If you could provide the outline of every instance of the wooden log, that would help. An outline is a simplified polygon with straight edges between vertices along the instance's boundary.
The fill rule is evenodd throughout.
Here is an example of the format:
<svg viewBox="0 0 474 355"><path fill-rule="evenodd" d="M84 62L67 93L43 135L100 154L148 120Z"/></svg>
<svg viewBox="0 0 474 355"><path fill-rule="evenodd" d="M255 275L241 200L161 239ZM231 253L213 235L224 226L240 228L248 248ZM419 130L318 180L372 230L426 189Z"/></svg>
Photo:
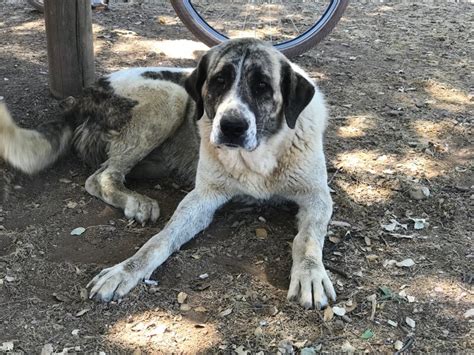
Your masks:
<svg viewBox="0 0 474 355"><path fill-rule="evenodd" d="M95 71L93 47L91 6L90 0L45 0L45 16L49 70L49 84L52 95L57 98L62 98L79 95L84 88L91 85L95 79Z"/></svg>

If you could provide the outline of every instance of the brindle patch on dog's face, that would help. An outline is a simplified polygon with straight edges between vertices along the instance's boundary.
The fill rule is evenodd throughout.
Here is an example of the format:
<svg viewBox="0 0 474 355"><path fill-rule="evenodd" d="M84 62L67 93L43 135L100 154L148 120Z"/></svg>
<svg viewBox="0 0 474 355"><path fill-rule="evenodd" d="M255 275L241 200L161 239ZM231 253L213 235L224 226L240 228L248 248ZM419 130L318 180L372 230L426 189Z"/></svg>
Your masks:
<svg viewBox="0 0 474 355"><path fill-rule="evenodd" d="M289 61L279 52L270 45L259 40L246 38L229 41L210 50L201 60L197 68L190 76L185 86L189 93L197 102L198 120L205 112L212 125L210 142L217 146L239 147L252 151L263 141L278 132L286 120L290 128L294 128L297 117L314 95L314 86L300 75L294 72Z"/></svg>

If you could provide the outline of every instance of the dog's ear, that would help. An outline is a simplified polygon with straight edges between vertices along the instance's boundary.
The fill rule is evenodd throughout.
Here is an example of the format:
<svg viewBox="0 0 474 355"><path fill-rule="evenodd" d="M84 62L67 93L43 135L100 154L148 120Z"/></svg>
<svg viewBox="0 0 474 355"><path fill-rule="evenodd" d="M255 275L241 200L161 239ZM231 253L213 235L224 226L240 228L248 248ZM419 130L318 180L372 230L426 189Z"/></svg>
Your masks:
<svg viewBox="0 0 474 355"><path fill-rule="evenodd" d="M208 70L208 56L206 53L200 60L197 67L190 75L185 82L185 88L187 92L193 99L196 103L196 119L199 120L203 116L204 112L203 100L201 92L202 91L202 87L206 79Z"/></svg>
<svg viewBox="0 0 474 355"><path fill-rule="evenodd" d="M295 128L297 118L303 110L313 98L315 91L314 85L301 75L292 69L289 63L283 61L281 69L281 88L283 100L283 111L288 125L291 129Z"/></svg>

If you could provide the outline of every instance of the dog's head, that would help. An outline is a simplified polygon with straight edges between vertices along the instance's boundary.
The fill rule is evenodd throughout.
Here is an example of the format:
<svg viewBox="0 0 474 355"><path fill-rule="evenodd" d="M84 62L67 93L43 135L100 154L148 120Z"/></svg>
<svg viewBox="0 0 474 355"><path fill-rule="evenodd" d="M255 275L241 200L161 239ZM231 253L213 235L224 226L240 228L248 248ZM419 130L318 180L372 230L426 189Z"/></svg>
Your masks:
<svg viewBox="0 0 474 355"><path fill-rule="evenodd" d="M186 90L196 102L196 112L198 120L203 116L212 123L210 138L211 143L217 146L238 147L251 151L257 148L261 141L270 137L276 133L286 124L293 129L300 114L312 99L315 92L314 85L293 69L289 60L269 44L256 39L245 38L231 40L213 48L202 57L197 67L191 74L185 84Z"/></svg>

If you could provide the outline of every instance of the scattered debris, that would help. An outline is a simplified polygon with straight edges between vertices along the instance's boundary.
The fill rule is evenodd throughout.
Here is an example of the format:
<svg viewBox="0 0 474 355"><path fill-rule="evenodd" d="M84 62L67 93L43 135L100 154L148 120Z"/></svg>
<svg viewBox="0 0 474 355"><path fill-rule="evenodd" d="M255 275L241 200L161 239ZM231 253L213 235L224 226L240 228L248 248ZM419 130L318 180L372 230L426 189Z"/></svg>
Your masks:
<svg viewBox="0 0 474 355"><path fill-rule="evenodd" d="M221 317L225 317L231 314L233 310L232 308L229 308L225 310L220 312L219 315Z"/></svg>
<svg viewBox="0 0 474 355"><path fill-rule="evenodd" d="M392 320L387 320L387 323L392 326L394 327L398 327L398 322L396 322Z"/></svg>
<svg viewBox="0 0 474 355"><path fill-rule="evenodd" d="M78 236L84 233L86 229L83 227L78 227L74 229L70 232L70 235L77 236Z"/></svg>
<svg viewBox="0 0 474 355"><path fill-rule="evenodd" d="M178 296L177 297L178 302L179 304L183 304L186 300L188 296L185 292L179 292Z"/></svg>
<svg viewBox="0 0 474 355"><path fill-rule="evenodd" d="M470 318L474 317L474 308L472 308L468 310L464 313L464 318Z"/></svg>
<svg viewBox="0 0 474 355"><path fill-rule="evenodd" d="M343 228L351 228L351 224L347 222L342 221L338 221L332 220L330 223L331 226Z"/></svg>
<svg viewBox="0 0 474 355"><path fill-rule="evenodd" d="M6 351L4 352L10 351L14 349L14 345L13 341L2 342L2 346L0 346L0 351Z"/></svg>
<svg viewBox="0 0 474 355"><path fill-rule="evenodd" d="M187 304L181 304L180 307L180 311L186 312L191 310L191 306Z"/></svg>
<svg viewBox="0 0 474 355"><path fill-rule="evenodd" d="M335 306L331 308L333 309L332 310L335 315L343 317L346 313L346 309L342 307L339 307Z"/></svg>
<svg viewBox="0 0 474 355"><path fill-rule="evenodd" d="M410 258L404 260L403 261L397 262L394 264L398 267L411 267L415 265L415 262Z"/></svg>
<svg viewBox="0 0 474 355"><path fill-rule="evenodd" d="M351 344L349 341L345 341L343 345L341 347L341 351L344 353L353 354L356 350L357 349L353 346Z"/></svg>
<svg viewBox="0 0 474 355"><path fill-rule="evenodd" d="M402 224L398 222L398 221L394 219L390 219L390 223L388 224L383 224L381 225L384 230L391 232L396 231L402 228L403 229L407 230L408 226L407 224Z"/></svg>
<svg viewBox="0 0 474 355"><path fill-rule="evenodd" d="M334 313L332 307L327 307L324 309L323 318L324 322L327 322L333 319L334 315Z"/></svg>
<svg viewBox="0 0 474 355"><path fill-rule="evenodd" d="M257 228L255 231L256 237L260 239L266 239L268 237L268 233L266 229L264 228Z"/></svg>
<svg viewBox="0 0 474 355"><path fill-rule="evenodd" d="M376 294L373 294L369 296L368 295L367 299L370 303L371 301L371 314L369 318L372 322L374 319L374 318L377 306L377 299Z"/></svg>
<svg viewBox="0 0 474 355"><path fill-rule="evenodd" d="M80 317L91 310L90 308L86 308L81 310L75 314L75 317Z"/></svg>
<svg viewBox="0 0 474 355"><path fill-rule="evenodd" d="M416 324L416 322L412 319L410 317L406 317L405 320L406 324L410 326L411 328L415 328Z"/></svg>
<svg viewBox="0 0 474 355"><path fill-rule="evenodd" d="M420 218L410 218L414 223L414 229L416 230L420 230L424 228L430 224L426 222L426 219Z"/></svg>
<svg viewBox="0 0 474 355"><path fill-rule="evenodd" d="M415 184L411 186L410 187L408 191L410 197L415 200L422 200L428 198L430 195L430 190L425 186L423 186L419 184Z"/></svg>
<svg viewBox="0 0 474 355"><path fill-rule="evenodd" d="M48 343L43 346L43 347L40 354L43 355L49 355L53 354L54 350L53 345L50 343Z"/></svg>
<svg viewBox="0 0 474 355"><path fill-rule="evenodd" d="M374 335L373 331L370 329L366 329L368 330L365 330L361 336L361 338L366 340L371 339Z"/></svg>
<svg viewBox="0 0 474 355"><path fill-rule="evenodd" d="M160 283L157 280L145 279L142 281L147 285L154 286L156 286Z"/></svg>
<svg viewBox="0 0 474 355"><path fill-rule="evenodd" d="M400 340L396 340L398 341L395 341L394 345L393 345L395 350L397 350L398 351L402 349L404 344Z"/></svg>
<svg viewBox="0 0 474 355"><path fill-rule="evenodd" d="M304 347L306 348L302 348L300 352L300 355L315 355L320 349L318 351L316 348L312 347ZM321 344L319 344L320 348L321 348Z"/></svg>

